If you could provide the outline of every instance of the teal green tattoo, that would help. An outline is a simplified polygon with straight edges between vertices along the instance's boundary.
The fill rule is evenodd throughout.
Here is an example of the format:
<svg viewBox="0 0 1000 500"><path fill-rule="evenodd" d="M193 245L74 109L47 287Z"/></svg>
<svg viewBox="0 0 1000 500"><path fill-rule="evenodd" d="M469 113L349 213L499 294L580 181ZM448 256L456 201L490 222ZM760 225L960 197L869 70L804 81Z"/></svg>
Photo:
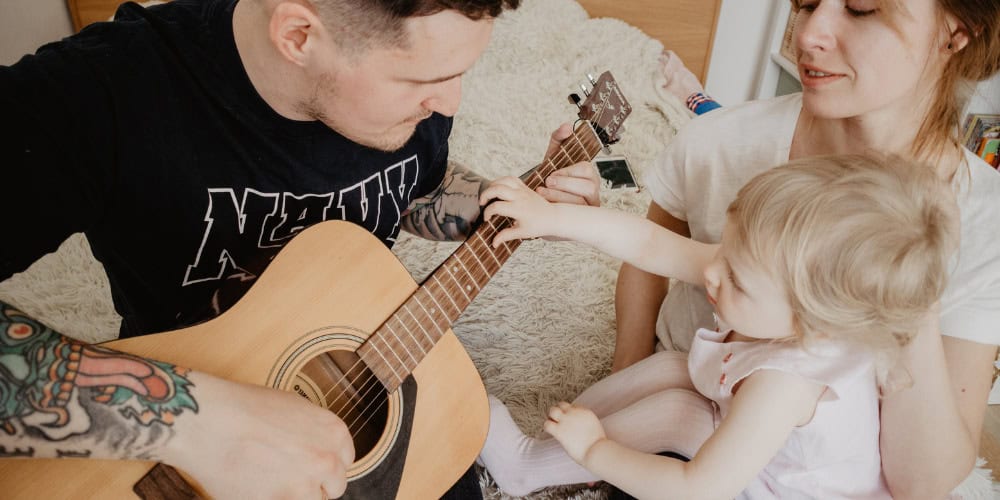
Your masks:
<svg viewBox="0 0 1000 500"><path fill-rule="evenodd" d="M186 369L97 346L84 344L63 336L0 301L0 438L6 434L13 449L0 445L0 456L27 456L31 445L60 443L60 447L41 446L57 456L87 456L95 446L104 446L110 455L140 458L144 450L152 449L157 441L167 437L175 418L185 410L197 413L198 406L191 393L192 386Z"/></svg>

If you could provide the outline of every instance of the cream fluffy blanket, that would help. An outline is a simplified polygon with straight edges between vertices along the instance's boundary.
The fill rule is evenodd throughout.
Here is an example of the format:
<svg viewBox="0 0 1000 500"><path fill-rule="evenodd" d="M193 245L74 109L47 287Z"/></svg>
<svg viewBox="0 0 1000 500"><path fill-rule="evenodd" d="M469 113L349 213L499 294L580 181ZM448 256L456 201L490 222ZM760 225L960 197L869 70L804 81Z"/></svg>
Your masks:
<svg viewBox="0 0 1000 500"><path fill-rule="evenodd" d="M450 144L452 157L488 177L518 174L541 160L550 132L560 123L576 119L576 108L565 99L590 74L611 70L634 108L621 142L613 147L615 153L627 155L636 171L644 171L654 156L690 117L681 103L657 91L660 43L617 19L591 19L574 0L525 0L521 8L498 19L491 47L465 79L463 102ZM546 407L561 399L570 399L608 372L615 334L613 299L618 262L577 243L538 241L525 242L453 327L479 369L488 391L506 401L519 425L530 434L539 432ZM81 235L74 235L56 253L46 256L26 271L0 284L0 297L37 316L60 332L96 343L116 337L119 319L112 308L108 283ZM402 235L394 251L419 282L456 247ZM649 202L647 194L604 190L602 199L604 206L643 214ZM604 498L604 490L567 487L540 492L532 498ZM978 470L963 488L966 498L991 498L988 471ZM480 476L488 498L502 498L485 473Z"/></svg>

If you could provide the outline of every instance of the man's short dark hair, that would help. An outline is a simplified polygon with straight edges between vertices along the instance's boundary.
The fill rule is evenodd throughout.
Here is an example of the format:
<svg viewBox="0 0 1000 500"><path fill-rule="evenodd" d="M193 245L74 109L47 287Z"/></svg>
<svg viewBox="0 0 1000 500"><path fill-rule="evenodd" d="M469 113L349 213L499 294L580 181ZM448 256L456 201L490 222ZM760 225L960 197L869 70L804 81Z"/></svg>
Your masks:
<svg viewBox="0 0 1000 500"><path fill-rule="evenodd" d="M516 9L522 0L312 0L325 24L333 33L336 41L340 46L360 51L379 45L405 46L408 42L404 28L405 20L412 17L428 16L447 10L454 10L473 20L478 20L497 17L506 9Z"/></svg>

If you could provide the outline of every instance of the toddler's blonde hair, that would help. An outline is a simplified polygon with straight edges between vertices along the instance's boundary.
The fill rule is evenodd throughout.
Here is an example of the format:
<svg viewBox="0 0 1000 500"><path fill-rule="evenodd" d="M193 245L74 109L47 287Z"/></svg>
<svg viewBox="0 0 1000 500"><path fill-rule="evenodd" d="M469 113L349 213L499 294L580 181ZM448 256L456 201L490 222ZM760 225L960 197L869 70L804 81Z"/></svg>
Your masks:
<svg viewBox="0 0 1000 500"><path fill-rule="evenodd" d="M728 210L734 247L762 266L788 294L798 339L807 344L819 338L843 339L873 348L882 360L895 359L899 348L911 339L925 313L942 297L950 270L950 258L959 241L958 211L951 188L930 167L902 157L827 156L803 158L761 173L742 188Z"/></svg>

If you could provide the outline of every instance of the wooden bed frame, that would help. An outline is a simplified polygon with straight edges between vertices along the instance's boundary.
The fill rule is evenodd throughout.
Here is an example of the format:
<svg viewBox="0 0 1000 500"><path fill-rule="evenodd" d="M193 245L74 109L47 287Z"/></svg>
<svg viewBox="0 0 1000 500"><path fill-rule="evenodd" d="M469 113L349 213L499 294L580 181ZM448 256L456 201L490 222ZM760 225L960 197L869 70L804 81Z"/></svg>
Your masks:
<svg viewBox="0 0 1000 500"><path fill-rule="evenodd" d="M642 30L650 36L662 42L665 47L675 51L696 76L703 82L707 73L721 0L578 0L592 17L611 17L618 18ZM125 0L66 0L76 31L93 22L105 20L112 16L116 7Z"/></svg>

